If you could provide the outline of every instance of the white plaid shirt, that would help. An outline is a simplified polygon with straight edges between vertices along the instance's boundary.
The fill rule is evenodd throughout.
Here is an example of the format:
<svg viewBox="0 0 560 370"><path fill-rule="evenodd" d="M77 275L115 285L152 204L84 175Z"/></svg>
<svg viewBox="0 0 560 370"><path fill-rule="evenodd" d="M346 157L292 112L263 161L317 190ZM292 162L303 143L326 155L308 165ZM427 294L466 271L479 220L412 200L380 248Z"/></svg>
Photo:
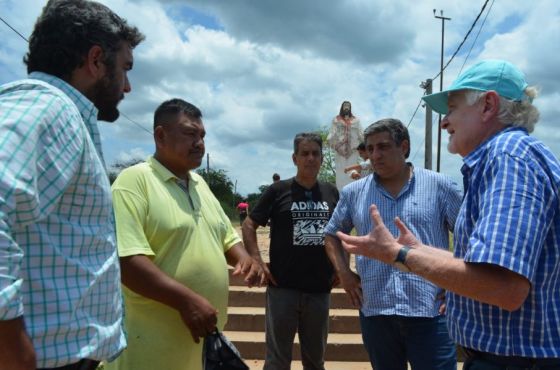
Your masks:
<svg viewBox="0 0 560 370"><path fill-rule="evenodd" d="M98 111L85 96L63 81L47 74L34 72L27 79L0 86L0 321L23 316L37 354L37 367L56 367L75 362L82 358L105 359L115 356L126 346L122 327L122 307L118 258L116 250L110 187L103 162L96 116Z"/></svg>

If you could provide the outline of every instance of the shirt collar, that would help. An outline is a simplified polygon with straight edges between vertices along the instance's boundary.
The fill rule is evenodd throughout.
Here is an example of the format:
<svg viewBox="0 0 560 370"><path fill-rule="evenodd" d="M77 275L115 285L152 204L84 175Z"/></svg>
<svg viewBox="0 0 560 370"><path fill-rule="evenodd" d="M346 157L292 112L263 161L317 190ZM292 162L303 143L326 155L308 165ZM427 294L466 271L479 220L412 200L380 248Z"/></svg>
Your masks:
<svg viewBox="0 0 560 370"><path fill-rule="evenodd" d="M397 199L414 185L415 181L415 170L416 172L414 165L410 162L406 162L406 165L409 166L412 172L411 175L409 179L404 185L399 193L395 199ZM379 180L379 177L374 171L372 175L373 181L373 186L374 186L378 188L383 190L382 191L388 195L390 195L389 194L382 185Z"/></svg>
<svg viewBox="0 0 560 370"><path fill-rule="evenodd" d="M162 164L156 159L152 156L147 158L147 162L150 166L163 181L168 181L172 179L175 181L181 180ZM197 183L198 181L196 177L192 176L191 171L188 171L189 182Z"/></svg>
<svg viewBox="0 0 560 370"><path fill-rule="evenodd" d="M76 105L88 132L98 152L100 160L104 163L104 158L102 150L101 137L99 130L97 118L98 110L90 100L78 90L63 80L55 76L42 72L33 72L29 74L29 78L45 82L61 91L65 95Z"/></svg>
<svg viewBox="0 0 560 370"><path fill-rule="evenodd" d="M62 91L64 93L74 102L83 118L86 123L97 122L97 116L98 110L91 101L78 90L63 80L59 78L43 72L33 72L29 74L29 78L40 80L46 82Z"/></svg>
<svg viewBox="0 0 560 370"><path fill-rule="evenodd" d="M505 129L500 131L480 144L477 148L466 156L463 160L464 164L461 170L462 172L474 168L485 154L493 145L496 140L502 135L508 132L517 131L522 131L526 132L526 129L519 127L514 127L510 126Z"/></svg>

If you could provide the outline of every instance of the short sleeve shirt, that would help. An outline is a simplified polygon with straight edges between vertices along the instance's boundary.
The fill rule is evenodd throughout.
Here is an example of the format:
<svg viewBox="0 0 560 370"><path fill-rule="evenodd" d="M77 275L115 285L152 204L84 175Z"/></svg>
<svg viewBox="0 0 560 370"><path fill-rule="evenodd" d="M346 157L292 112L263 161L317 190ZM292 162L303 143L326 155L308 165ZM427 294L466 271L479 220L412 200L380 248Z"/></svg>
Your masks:
<svg viewBox="0 0 560 370"><path fill-rule="evenodd" d="M270 256L270 264L271 272L277 282L279 287L297 289L312 293L323 293L330 292L333 280L333 269L324 247L324 229L330 218L338 200L338 190L331 184L318 182L310 189L304 188L294 178L274 183L268 187L249 216L260 225L265 226L269 217L274 225L271 233Z"/></svg>

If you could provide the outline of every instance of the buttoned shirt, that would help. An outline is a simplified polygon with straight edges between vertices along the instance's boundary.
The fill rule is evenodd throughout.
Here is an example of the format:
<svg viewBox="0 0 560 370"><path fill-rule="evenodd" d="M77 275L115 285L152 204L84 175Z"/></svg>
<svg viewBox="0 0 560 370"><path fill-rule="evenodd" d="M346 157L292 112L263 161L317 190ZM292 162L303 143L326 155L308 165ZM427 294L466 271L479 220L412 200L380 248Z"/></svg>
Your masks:
<svg viewBox="0 0 560 370"><path fill-rule="evenodd" d="M399 231L393 221L397 215L423 243L449 249L449 231L453 229L462 198L458 185L447 176L419 168L414 168L412 177L403 187L395 198L380 184L376 174L351 183L342 190L341 197L333 215L325 231L334 236L337 230L349 233L354 226L358 235L366 235L373 229L369 209L373 203L377 206L389 230L397 237ZM436 298L440 290L437 286L412 273L405 273L390 265L362 256L356 256L356 268L361 280L363 295L362 313L366 316L381 315L398 315L412 317L436 317L441 302Z"/></svg>
<svg viewBox="0 0 560 370"><path fill-rule="evenodd" d="M56 367L75 362L82 358L105 359L115 356L126 346L122 326L122 305L120 285L120 273L116 249L110 187L103 161L97 124L97 109L85 96L62 80L44 73L33 72L28 79L0 86L0 320L8 320L23 316L27 330L36 351L38 367Z"/></svg>
<svg viewBox="0 0 560 370"><path fill-rule="evenodd" d="M486 263L500 266L523 276L530 282L531 286L528 297L519 309L509 312L498 307L454 294L448 293L448 317L450 334L455 341L462 345L476 350L503 355L544 358L549 357L560 357L560 211L559 206L560 164L557 158L539 141L529 136L525 130L520 128L508 128L488 140L464 158L463 175L467 190L455 228L455 256L461 258L470 263Z"/></svg>

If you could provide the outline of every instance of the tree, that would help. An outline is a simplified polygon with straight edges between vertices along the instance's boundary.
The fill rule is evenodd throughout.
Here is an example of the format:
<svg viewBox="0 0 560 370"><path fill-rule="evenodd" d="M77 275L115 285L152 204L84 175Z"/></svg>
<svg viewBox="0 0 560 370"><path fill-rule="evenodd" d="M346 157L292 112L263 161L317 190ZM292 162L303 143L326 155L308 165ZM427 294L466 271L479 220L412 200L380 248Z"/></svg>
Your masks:
<svg viewBox="0 0 560 370"><path fill-rule="evenodd" d="M238 194L234 192L234 187L233 183L229 178L226 171L221 169L205 169L201 168L196 171L206 181L215 197L217 198L226 214L231 218L236 215L236 210L235 206L241 201L242 197Z"/></svg>
<svg viewBox="0 0 560 370"><path fill-rule="evenodd" d="M323 161L318 177L320 181L327 182L334 184L336 183L335 160L335 156L333 151L328 144L327 139L329 131L329 126L323 126L318 131L323 141Z"/></svg>
<svg viewBox="0 0 560 370"><path fill-rule="evenodd" d="M227 175L226 171L221 169L198 169L196 172L203 177L209 186L213 193L220 201L228 199L231 200L233 195L233 184Z"/></svg>

